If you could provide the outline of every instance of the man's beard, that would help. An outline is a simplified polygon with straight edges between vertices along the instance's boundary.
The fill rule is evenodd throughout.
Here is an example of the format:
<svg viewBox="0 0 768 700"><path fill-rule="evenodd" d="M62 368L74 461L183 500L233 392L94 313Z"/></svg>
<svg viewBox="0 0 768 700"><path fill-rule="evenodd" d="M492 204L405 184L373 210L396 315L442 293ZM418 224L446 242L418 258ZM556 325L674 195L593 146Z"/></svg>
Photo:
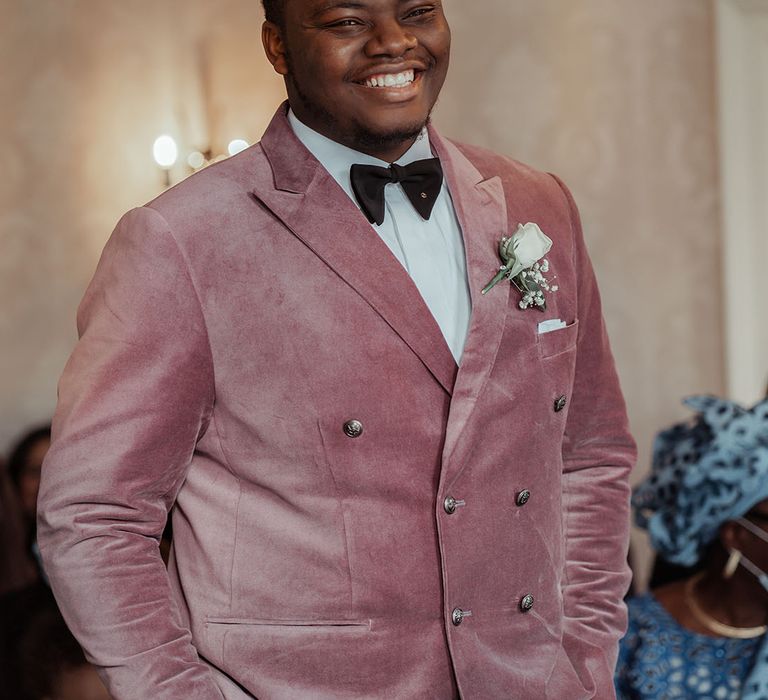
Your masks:
<svg viewBox="0 0 768 700"><path fill-rule="evenodd" d="M287 78L290 82L294 93L301 101L304 111L311 114L316 123L327 124L329 134L345 135L344 145L364 153L375 153L394 149L401 144L415 141L430 121L431 111L423 123L410 125L389 131L374 131L365 125L358 122L353 122L351 131L345 134L336 117L322 105L313 102L302 90L289 73Z"/></svg>
<svg viewBox="0 0 768 700"><path fill-rule="evenodd" d="M368 129L365 129L363 125L355 124L354 141L357 144L356 149L362 152L381 152L391 150L404 143L411 143L417 139L426 125L429 121L429 114L426 120L423 124L421 124L386 132L374 132Z"/></svg>

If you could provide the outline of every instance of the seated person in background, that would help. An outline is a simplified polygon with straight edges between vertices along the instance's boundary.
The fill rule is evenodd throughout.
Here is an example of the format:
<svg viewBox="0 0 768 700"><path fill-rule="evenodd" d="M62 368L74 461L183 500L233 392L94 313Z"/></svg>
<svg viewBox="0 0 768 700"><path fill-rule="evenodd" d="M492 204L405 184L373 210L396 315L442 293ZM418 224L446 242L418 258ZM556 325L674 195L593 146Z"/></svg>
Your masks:
<svg viewBox="0 0 768 700"><path fill-rule="evenodd" d="M719 700L757 700L768 698L768 535L768 398L748 410L715 397L692 397L684 403L699 413L693 422L676 425L656 437L651 477L639 486L633 499L639 526L646 529L657 552L669 562L686 566L701 565L698 573L629 600L629 629L621 644L616 677L618 700L643 700L681 698L703 698Z"/></svg>
<svg viewBox="0 0 768 700"><path fill-rule="evenodd" d="M34 557L35 564L42 573L39 563L39 557L36 541L36 522L37 500L40 482L41 466L50 446L51 438L51 426L48 424L29 431L19 440L11 452L8 461L8 471L13 485L17 492L23 515L26 539L26 550L30 557Z"/></svg>
<svg viewBox="0 0 768 700"><path fill-rule="evenodd" d="M36 501L40 478L40 467L50 444L50 426L44 426L30 431L20 438L10 453L5 472L0 474L2 494L0 501L0 522L2 526L2 551L0 555L0 699L18 700L26 698L21 689L19 652L21 639L40 610L52 608L56 611L55 603L51 592L42 576L36 551Z"/></svg>
<svg viewBox="0 0 768 700"><path fill-rule="evenodd" d="M36 566L27 554L20 505L16 488L12 484L5 464L0 459L0 596L8 592L22 588L34 581L37 576Z"/></svg>

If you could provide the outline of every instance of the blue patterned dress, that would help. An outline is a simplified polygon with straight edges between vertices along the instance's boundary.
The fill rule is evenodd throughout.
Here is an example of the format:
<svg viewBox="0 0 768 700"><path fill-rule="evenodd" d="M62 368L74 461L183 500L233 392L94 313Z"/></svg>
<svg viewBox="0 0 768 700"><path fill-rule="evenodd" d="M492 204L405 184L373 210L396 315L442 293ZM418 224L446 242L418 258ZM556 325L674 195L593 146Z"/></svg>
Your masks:
<svg viewBox="0 0 768 700"><path fill-rule="evenodd" d="M692 632L680 626L652 594L648 594L628 600L629 624L627 633L621 642L615 682L618 700L666 700L680 698L691 700L740 700L744 683L754 662L763 638L746 639L716 638Z"/></svg>

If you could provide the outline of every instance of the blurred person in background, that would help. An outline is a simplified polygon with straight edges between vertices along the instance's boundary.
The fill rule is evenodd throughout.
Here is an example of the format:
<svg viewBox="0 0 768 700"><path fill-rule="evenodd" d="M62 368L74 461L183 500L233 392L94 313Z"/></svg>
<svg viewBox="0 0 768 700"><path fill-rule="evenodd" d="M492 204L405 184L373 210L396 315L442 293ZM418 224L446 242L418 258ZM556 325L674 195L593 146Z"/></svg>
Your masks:
<svg viewBox="0 0 768 700"><path fill-rule="evenodd" d="M45 425L28 431L18 439L10 452L6 468L0 474L2 541L0 588L0 698L18 699L26 697L21 686L20 645L35 616L42 610L56 610L54 599L42 573L37 555L35 528L36 502L39 485L41 464L50 444L50 425Z"/></svg>
<svg viewBox="0 0 768 700"><path fill-rule="evenodd" d="M86 662L81 649L67 629L56 605L40 564L36 542L36 506L42 462L50 446L51 428L49 423L30 430L20 437L10 452L7 467L0 472L3 498L0 520L3 526L2 583L0 590L0 698L50 698L86 700L107 697L105 689L92 666ZM168 523L160 547L166 562L172 533ZM41 632L49 629L53 633L46 638Z"/></svg>
<svg viewBox="0 0 768 700"><path fill-rule="evenodd" d="M43 576L36 541L36 521L37 501L42 463L49 449L51 440L51 425L47 424L31 430L21 437L10 453L8 461L8 473L17 494L23 521L26 554L34 563L39 574Z"/></svg>
<svg viewBox="0 0 768 700"><path fill-rule="evenodd" d="M699 413L692 422L681 423L661 432L656 438L651 476L639 486L633 499L639 526L647 530L655 550L667 562L687 567L698 565L698 572L629 601L629 629L621 644L616 680L618 700L649 700L677 698L728 700L763 700L768 697L768 480L768 398L749 409L719 398L700 396L685 400L685 404Z"/></svg>
<svg viewBox="0 0 768 700"><path fill-rule="evenodd" d="M0 459L0 596L6 593L23 587L34 581L37 575L37 568L32 560L26 554L26 547L23 520L17 492L12 483L7 471L6 463Z"/></svg>

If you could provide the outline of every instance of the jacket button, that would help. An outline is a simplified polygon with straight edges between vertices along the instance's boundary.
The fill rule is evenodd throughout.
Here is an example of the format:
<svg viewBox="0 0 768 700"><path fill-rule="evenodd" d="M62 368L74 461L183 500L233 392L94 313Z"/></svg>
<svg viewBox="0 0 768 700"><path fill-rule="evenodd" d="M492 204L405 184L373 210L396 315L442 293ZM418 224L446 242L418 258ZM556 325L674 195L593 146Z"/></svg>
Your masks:
<svg viewBox="0 0 768 700"><path fill-rule="evenodd" d="M458 507L464 506L467 503L463 500L458 500L451 496L447 496L443 503L443 507L446 513L450 515L454 514Z"/></svg>
<svg viewBox="0 0 768 700"><path fill-rule="evenodd" d="M559 412L561 411L566 407L567 399L565 395L562 395L556 399L554 403L554 412Z"/></svg>
<svg viewBox="0 0 768 700"><path fill-rule="evenodd" d="M353 419L345 422L343 428L344 432L348 437L352 438L356 438L360 436L363 432L363 425L359 420Z"/></svg>
<svg viewBox="0 0 768 700"><path fill-rule="evenodd" d="M516 500L516 504L519 508L523 506L529 501L531 494L530 490L524 489L517 494Z"/></svg>
<svg viewBox="0 0 768 700"><path fill-rule="evenodd" d="M521 599L520 604L520 608L522 612L527 613L533 608L534 604L534 599L531 594L527 594Z"/></svg>
<svg viewBox="0 0 768 700"><path fill-rule="evenodd" d="M462 622L464 618L472 615L471 610L463 610L457 607L458 608L454 608L451 614L451 621L454 626L459 626Z"/></svg>

